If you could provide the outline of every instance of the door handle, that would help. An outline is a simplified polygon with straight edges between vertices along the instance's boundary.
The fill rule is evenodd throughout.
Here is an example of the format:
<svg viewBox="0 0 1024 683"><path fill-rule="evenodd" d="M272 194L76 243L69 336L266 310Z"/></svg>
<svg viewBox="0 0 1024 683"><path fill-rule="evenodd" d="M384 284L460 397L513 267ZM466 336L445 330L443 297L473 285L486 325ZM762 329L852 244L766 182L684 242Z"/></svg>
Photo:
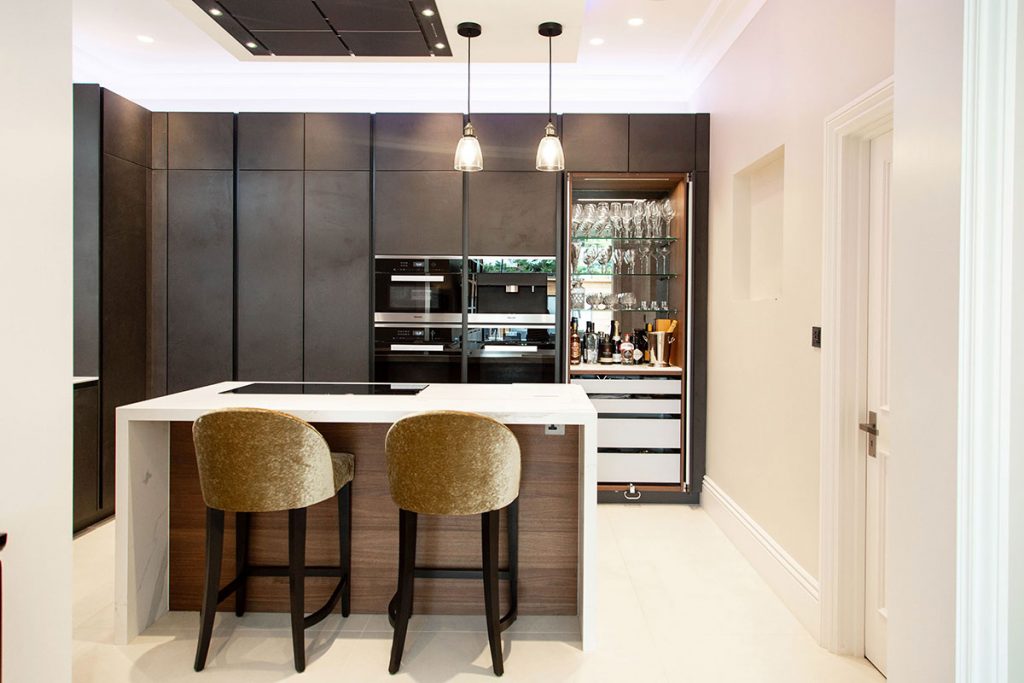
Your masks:
<svg viewBox="0 0 1024 683"><path fill-rule="evenodd" d="M869 411L868 416L868 423L859 423L859 429L868 435L868 455L871 457L877 457L877 438L879 434L877 426L877 414L873 411Z"/></svg>

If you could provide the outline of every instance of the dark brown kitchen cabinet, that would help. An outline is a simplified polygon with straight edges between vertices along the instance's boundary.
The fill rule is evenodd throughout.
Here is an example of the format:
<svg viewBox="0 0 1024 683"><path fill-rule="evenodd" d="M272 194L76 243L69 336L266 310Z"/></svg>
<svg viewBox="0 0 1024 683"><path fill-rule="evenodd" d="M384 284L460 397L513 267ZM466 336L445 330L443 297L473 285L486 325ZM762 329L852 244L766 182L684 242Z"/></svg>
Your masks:
<svg viewBox="0 0 1024 683"><path fill-rule="evenodd" d="M167 251L167 390L172 393L233 378L233 329L234 277L233 219L234 185L232 171L172 171L168 173Z"/></svg>
<svg viewBox="0 0 1024 683"><path fill-rule="evenodd" d="M168 169L210 170L234 170L234 115L230 113L191 113L173 112L168 114Z"/></svg>
<svg viewBox="0 0 1024 683"><path fill-rule="evenodd" d="M695 115L696 119L696 154L695 169L698 171L708 171L710 158L710 115L707 113L700 113Z"/></svg>
<svg viewBox="0 0 1024 683"><path fill-rule="evenodd" d="M150 167L152 125L149 111L109 90L103 89L103 152L145 167Z"/></svg>
<svg viewBox="0 0 1024 683"><path fill-rule="evenodd" d="M366 171L370 170L371 149L371 115L359 113L307 113L305 117L305 170L315 170Z"/></svg>
<svg viewBox="0 0 1024 683"><path fill-rule="evenodd" d="M384 171L375 173L374 229L375 237L375 255L430 255L459 256L462 252L462 173L453 171Z"/></svg>
<svg viewBox="0 0 1024 683"><path fill-rule="evenodd" d="M73 531L77 532L102 518L100 485L101 481L99 431L99 390L96 380L75 384L73 395Z"/></svg>
<svg viewBox="0 0 1024 683"><path fill-rule="evenodd" d="M242 170L302 170L304 165L304 115L300 113L240 113L237 119L237 169Z"/></svg>
<svg viewBox="0 0 1024 683"><path fill-rule="evenodd" d="M115 451L115 407L146 399L147 357L147 300L148 194L149 170L145 167L105 153L102 162L102 209L100 263L100 376L103 388L101 395L101 435L102 465L106 485L102 490L104 507L113 508L113 479Z"/></svg>
<svg viewBox="0 0 1024 683"><path fill-rule="evenodd" d="M101 87L90 84L74 84L73 89L73 254L73 367L75 375L98 376L100 357L100 288L101 174Z"/></svg>
<svg viewBox="0 0 1024 683"><path fill-rule="evenodd" d="M377 170L392 170L449 171L454 168L454 152L462 133L463 119L461 114L442 113L428 114L407 114L385 113L375 115L374 136L375 166Z"/></svg>
<svg viewBox="0 0 1024 683"><path fill-rule="evenodd" d="M548 119L546 114L477 114L472 117L472 122L482 147L485 171L536 171L536 154L539 141L543 137Z"/></svg>
<svg viewBox="0 0 1024 683"><path fill-rule="evenodd" d="M629 172L687 172L695 170L697 145L696 134L696 114L629 114Z"/></svg>
<svg viewBox="0 0 1024 683"><path fill-rule="evenodd" d="M306 171L304 197L305 217L304 248L305 255L304 290L303 378L307 381L369 381L370 317L370 176L367 172Z"/></svg>
<svg viewBox="0 0 1024 683"><path fill-rule="evenodd" d="M555 256L558 236L558 189L561 177L558 173L532 172L485 172L469 174L467 188L467 217L469 229L469 255L474 256Z"/></svg>
<svg viewBox="0 0 1024 683"><path fill-rule="evenodd" d="M301 380L303 371L303 173L299 171L239 171L236 249L237 277L236 374L239 379L278 380Z"/></svg>
<svg viewBox="0 0 1024 683"><path fill-rule="evenodd" d="M562 139L567 171L606 172L625 172L629 171L630 151L630 117L626 114L565 114L562 118Z"/></svg>

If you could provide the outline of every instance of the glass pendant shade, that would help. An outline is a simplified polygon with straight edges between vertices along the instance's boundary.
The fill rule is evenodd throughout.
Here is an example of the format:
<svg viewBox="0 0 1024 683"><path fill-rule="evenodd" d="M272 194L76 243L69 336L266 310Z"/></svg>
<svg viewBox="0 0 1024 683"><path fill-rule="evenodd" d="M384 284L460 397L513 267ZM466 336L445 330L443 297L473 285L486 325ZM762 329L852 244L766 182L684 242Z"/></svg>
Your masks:
<svg viewBox="0 0 1024 683"><path fill-rule="evenodd" d="M463 136L458 143L455 154L454 168L458 171L469 172L477 172L483 169L482 153L480 143L474 132L471 124L467 123Z"/></svg>
<svg viewBox="0 0 1024 683"><path fill-rule="evenodd" d="M556 134L553 124L549 122L545 131L545 135L541 140L538 146L536 158L536 170L553 172L564 170L565 164L563 150L560 140Z"/></svg>

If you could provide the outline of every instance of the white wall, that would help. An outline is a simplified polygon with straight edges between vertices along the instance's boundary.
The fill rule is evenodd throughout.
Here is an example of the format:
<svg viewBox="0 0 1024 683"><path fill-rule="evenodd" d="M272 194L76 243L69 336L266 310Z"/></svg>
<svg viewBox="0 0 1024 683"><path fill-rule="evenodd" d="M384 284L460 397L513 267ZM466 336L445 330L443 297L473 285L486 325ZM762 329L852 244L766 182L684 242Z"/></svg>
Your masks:
<svg viewBox="0 0 1024 683"><path fill-rule="evenodd" d="M47 3L0 1L0 226L0 453L0 529L9 532L8 548L0 554L3 567L3 681L12 683L69 681L71 676L71 519L72 409L71 301L72 245L71 198L72 169L71 124L71 0L53 0Z"/></svg>
<svg viewBox="0 0 1024 683"><path fill-rule="evenodd" d="M959 275L962 53L963 39L963 8L961 0L896 0L895 59L895 132L892 198L892 346L891 385L892 453L889 478L889 677L894 681L941 683L954 680L956 528L956 453Z"/></svg>
<svg viewBox="0 0 1024 683"><path fill-rule="evenodd" d="M820 351L810 346L812 326L820 324L824 123L828 115L892 74L893 0L769 0L693 97L694 110L711 113L708 419L708 475L815 578L818 574L819 532L819 451ZM735 286L733 248L733 175L784 144L784 177L781 297L752 301Z"/></svg>

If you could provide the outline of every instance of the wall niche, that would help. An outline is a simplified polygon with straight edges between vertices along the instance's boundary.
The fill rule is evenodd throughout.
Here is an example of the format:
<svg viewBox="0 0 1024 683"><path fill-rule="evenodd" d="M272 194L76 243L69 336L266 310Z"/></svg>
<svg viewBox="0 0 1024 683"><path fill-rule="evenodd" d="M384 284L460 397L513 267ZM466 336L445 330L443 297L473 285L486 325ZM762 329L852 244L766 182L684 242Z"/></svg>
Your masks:
<svg viewBox="0 0 1024 683"><path fill-rule="evenodd" d="M777 300L782 297L783 254L784 178L785 160L784 146L780 146L734 175L733 190L733 287L737 299L754 301Z"/></svg>

